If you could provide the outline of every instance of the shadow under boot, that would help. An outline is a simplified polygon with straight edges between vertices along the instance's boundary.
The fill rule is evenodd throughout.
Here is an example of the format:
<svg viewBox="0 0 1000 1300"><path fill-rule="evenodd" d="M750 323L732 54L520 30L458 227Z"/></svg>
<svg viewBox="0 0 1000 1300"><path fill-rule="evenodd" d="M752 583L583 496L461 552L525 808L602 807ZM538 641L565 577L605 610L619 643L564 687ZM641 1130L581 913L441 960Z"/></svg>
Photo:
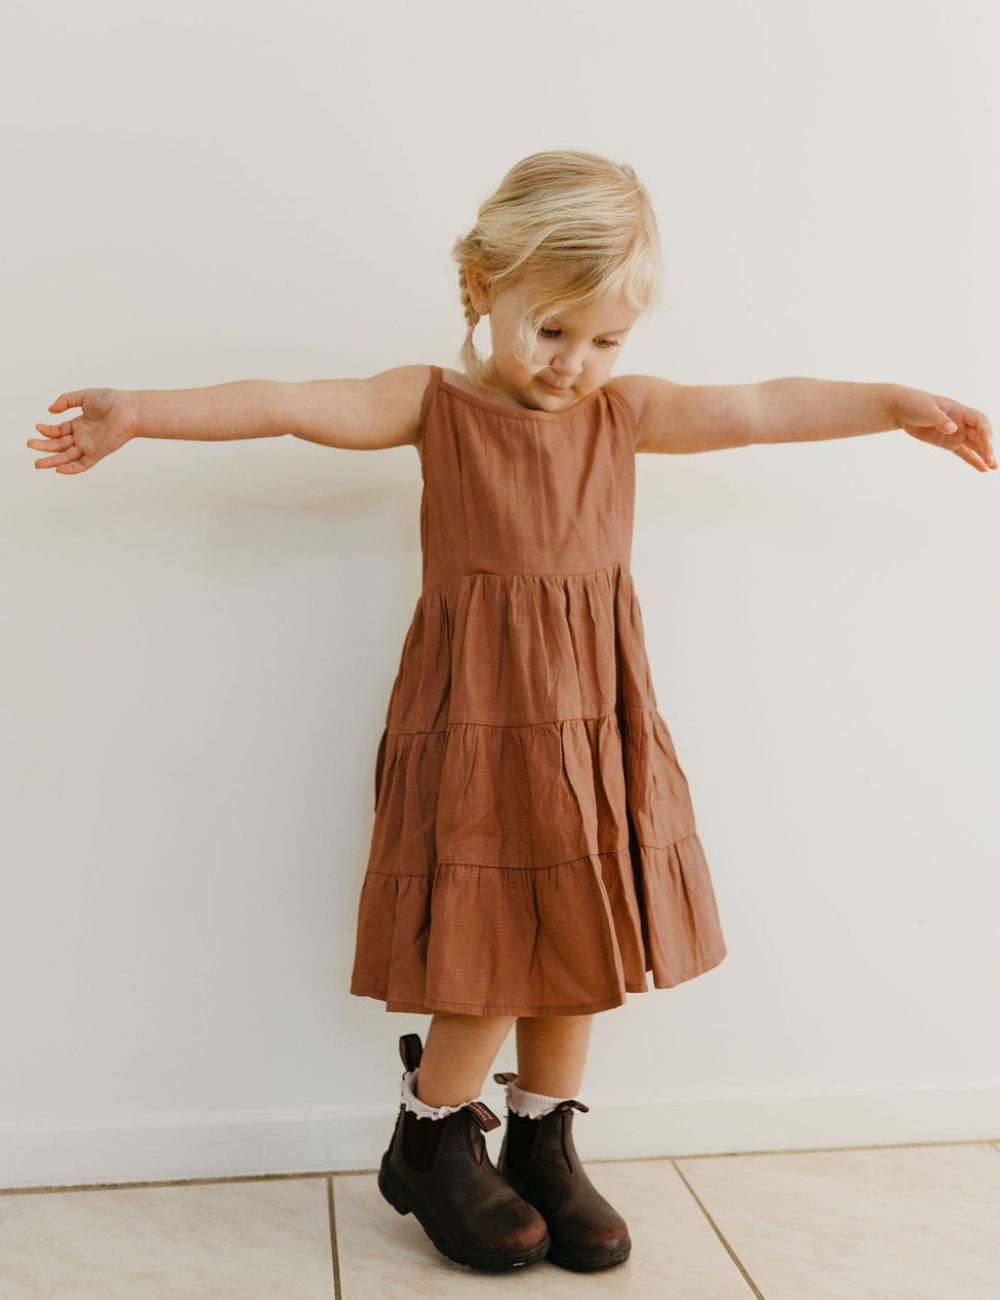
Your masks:
<svg viewBox="0 0 1000 1300"><path fill-rule="evenodd" d="M588 1111L589 1107L574 1098L561 1101L552 1112L533 1120L506 1107L507 1124L497 1164L498 1171L523 1198L538 1209L547 1224L551 1240L547 1258L553 1263L575 1271L591 1271L619 1265L629 1258L631 1242L625 1220L596 1189L582 1165L575 1148L572 1124L575 1110ZM506 1085L518 1079L515 1072L497 1072L493 1080Z"/></svg>
<svg viewBox="0 0 1000 1300"><path fill-rule="evenodd" d="M479 1269L498 1270L520 1267L545 1257L550 1241L544 1218L499 1173L489 1157L483 1133L500 1125L500 1120L486 1104L475 1099L442 1118L421 1117L400 1103L393 1135L379 1167L378 1188L386 1200L401 1214L412 1212L436 1248L453 1261ZM417 1070L423 1050L420 1036L414 1033L400 1036L400 1054L407 1071Z"/></svg>

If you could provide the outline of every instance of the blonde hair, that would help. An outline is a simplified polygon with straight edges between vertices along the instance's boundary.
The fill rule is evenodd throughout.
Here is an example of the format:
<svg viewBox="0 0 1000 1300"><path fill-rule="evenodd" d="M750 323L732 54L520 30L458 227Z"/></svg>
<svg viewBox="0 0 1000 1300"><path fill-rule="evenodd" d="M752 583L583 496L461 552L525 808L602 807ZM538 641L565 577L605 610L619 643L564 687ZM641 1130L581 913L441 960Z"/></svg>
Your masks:
<svg viewBox="0 0 1000 1300"><path fill-rule="evenodd" d="M657 224L649 195L631 167L588 152L557 150L534 153L520 160L506 174L493 194L479 207L475 226L453 244L453 256L459 264L460 293L467 324L473 328L480 318L470 294L464 266L470 264L487 293L537 276L542 289L518 322L513 351L522 365L528 366L543 320L605 296L623 295L633 310L644 312L660 298L661 254ZM486 364L475 348L470 331L457 356L467 377L482 383Z"/></svg>

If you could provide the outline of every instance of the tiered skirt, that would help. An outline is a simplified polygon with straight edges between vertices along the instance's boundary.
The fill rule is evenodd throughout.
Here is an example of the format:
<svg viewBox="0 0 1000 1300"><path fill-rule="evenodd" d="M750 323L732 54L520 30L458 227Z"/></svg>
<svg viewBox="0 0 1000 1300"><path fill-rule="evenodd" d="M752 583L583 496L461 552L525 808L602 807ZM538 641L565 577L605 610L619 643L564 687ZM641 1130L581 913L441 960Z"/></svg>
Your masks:
<svg viewBox="0 0 1000 1300"><path fill-rule="evenodd" d="M648 971L656 988L670 988L718 965L726 954L711 877L696 826L690 793L666 723L658 711L645 649L641 614L629 571L617 562L585 575L468 574L421 594L406 637L375 762L375 816L368 863L359 898L351 993L385 1000L387 1011L539 1016L590 1013L622 1005L627 992L648 992Z"/></svg>

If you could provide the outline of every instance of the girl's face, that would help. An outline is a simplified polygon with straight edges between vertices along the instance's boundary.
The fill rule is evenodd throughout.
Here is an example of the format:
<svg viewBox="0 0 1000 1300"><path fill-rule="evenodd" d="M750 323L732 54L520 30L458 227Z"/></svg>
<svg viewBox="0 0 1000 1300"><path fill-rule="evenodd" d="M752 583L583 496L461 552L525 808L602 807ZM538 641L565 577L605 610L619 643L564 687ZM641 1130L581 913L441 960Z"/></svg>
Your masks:
<svg viewBox="0 0 1000 1300"><path fill-rule="evenodd" d="M544 321L529 368L522 367L514 356L514 330L521 311L533 302L532 284L524 283L502 290L488 305L493 351L487 368L492 385L513 397L520 404L537 409L558 411L575 403L604 384L639 314L621 298L604 298L567 314ZM473 302L485 302L484 296L473 291Z"/></svg>

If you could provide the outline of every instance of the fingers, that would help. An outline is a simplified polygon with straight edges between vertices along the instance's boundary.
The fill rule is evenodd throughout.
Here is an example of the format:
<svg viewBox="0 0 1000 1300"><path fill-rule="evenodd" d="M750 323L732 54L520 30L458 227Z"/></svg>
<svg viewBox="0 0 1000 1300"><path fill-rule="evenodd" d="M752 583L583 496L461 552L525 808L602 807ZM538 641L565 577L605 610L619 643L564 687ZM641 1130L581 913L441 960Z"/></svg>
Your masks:
<svg viewBox="0 0 1000 1300"><path fill-rule="evenodd" d="M997 461L992 442L992 429L989 419L984 413L948 399L938 399L938 411L940 417L934 427L944 434L947 439L962 438L962 445L980 457L986 469L997 469ZM941 401L947 401L947 410L941 407ZM958 451L955 446L948 449Z"/></svg>
<svg viewBox="0 0 1000 1300"><path fill-rule="evenodd" d="M992 440L992 430L989 420L983 413L973 410L968 413L965 420L984 458L992 468L998 468Z"/></svg>
<svg viewBox="0 0 1000 1300"><path fill-rule="evenodd" d="M955 454L981 472L989 472L990 468L995 468L995 462L993 465L989 464L981 457L977 451L967 445L962 445L952 449Z"/></svg>
<svg viewBox="0 0 1000 1300"><path fill-rule="evenodd" d="M39 422L34 426L45 438L60 438L71 435L74 419L70 419L59 425L52 425Z"/></svg>
<svg viewBox="0 0 1000 1300"><path fill-rule="evenodd" d="M67 450L55 455L34 462L34 466L39 469L63 466L79 459L83 454L79 448L74 445Z"/></svg>
<svg viewBox="0 0 1000 1300"><path fill-rule="evenodd" d="M67 456L70 451L78 452L71 432L66 432L60 436L33 438L27 440L26 445L40 451L53 452L60 452ZM63 462L57 457L51 457L46 460L36 460L33 466L37 469L56 466ZM39 423L35 425L36 429L57 431L57 428L71 430L72 420L61 426L49 426Z"/></svg>
<svg viewBox="0 0 1000 1300"><path fill-rule="evenodd" d="M939 407L937 410L937 417L935 427L945 434L951 434L957 431L958 426L945 411Z"/></svg>
<svg viewBox="0 0 1000 1300"><path fill-rule="evenodd" d="M997 468L997 462L992 443L992 432L987 418L979 412L969 411L963 418L964 428L962 435L965 440L965 445L981 458L986 468Z"/></svg>
<svg viewBox="0 0 1000 1300"><path fill-rule="evenodd" d="M47 409L55 413L76 406L82 406L83 390L73 392L65 393L58 396L53 403L51 403Z"/></svg>
<svg viewBox="0 0 1000 1300"><path fill-rule="evenodd" d="M73 443L73 437L71 433L60 436L51 436L27 439L26 445L42 451L56 451L64 449Z"/></svg>

